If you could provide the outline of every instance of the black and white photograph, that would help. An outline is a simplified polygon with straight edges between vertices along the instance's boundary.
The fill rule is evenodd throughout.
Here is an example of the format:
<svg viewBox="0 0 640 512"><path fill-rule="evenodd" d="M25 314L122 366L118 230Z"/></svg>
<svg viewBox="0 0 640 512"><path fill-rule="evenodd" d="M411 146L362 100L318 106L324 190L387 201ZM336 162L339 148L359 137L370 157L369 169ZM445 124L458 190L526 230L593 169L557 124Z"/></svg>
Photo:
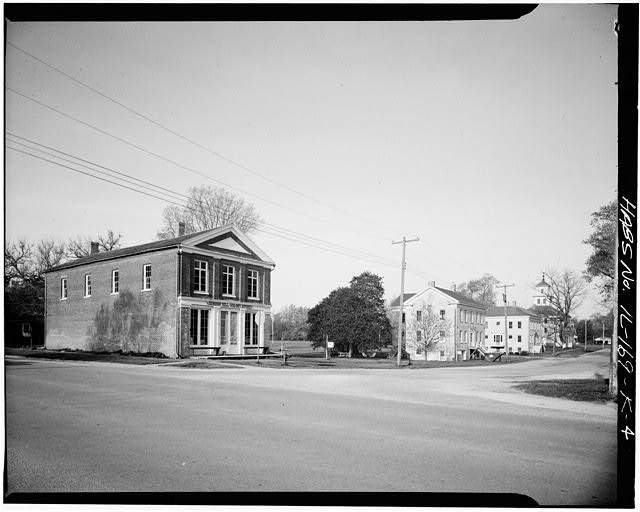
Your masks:
<svg viewBox="0 0 640 512"><path fill-rule="evenodd" d="M636 294L638 4L5 4L4 71L4 504L290 505L621 508L634 506Z"/></svg>

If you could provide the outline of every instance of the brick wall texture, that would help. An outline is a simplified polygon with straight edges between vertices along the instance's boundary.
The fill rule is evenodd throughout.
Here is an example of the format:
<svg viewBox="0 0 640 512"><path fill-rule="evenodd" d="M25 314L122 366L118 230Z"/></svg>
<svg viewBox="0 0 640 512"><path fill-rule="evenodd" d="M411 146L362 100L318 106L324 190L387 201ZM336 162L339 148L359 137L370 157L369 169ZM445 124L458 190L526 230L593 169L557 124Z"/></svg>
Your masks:
<svg viewBox="0 0 640 512"><path fill-rule="evenodd" d="M47 274L46 291L46 347L50 349L77 349L99 351L161 352L170 357L176 357L177 254L174 249L103 261ZM151 290L143 291L143 264L152 264ZM112 272L115 268L119 270L119 293L111 294ZM84 297L84 276L91 273L92 292L90 297ZM61 301L61 277L67 277L68 298Z"/></svg>

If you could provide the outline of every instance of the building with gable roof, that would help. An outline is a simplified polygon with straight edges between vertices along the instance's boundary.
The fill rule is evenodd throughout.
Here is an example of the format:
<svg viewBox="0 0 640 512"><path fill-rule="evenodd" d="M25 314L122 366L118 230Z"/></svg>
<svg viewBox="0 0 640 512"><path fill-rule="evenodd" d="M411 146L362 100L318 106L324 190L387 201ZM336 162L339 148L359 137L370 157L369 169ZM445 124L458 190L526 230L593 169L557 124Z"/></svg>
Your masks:
<svg viewBox="0 0 640 512"><path fill-rule="evenodd" d="M484 331L486 307L460 293L455 290L451 290L436 286L435 281L431 281L426 288L418 293L408 293L404 295L403 333L406 350L412 359L435 361L466 360L470 358L471 351L484 344ZM440 332L440 340L431 348L425 352L420 345L423 334L421 327L421 318L430 310L442 320L445 327ZM397 317L400 306L400 296L390 303L390 309L393 321ZM397 345L397 322L396 327L393 331Z"/></svg>
<svg viewBox="0 0 640 512"><path fill-rule="evenodd" d="M508 353L519 353L523 352L540 353L544 351L543 334L543 318L529 310L519 307L514 302L506 308L507 320ZM505 310L504 306L491 306L486 310L485 346L489 352L505 352L505 346Z"/></svg>
<svg viewBox="0 0 640 512"><path fill-rule="evenodd" d="M54 267L45 273L45 347L51 349L75 349L100 351L149 352L161 353L169 357L227 354L248 354L266 350L272 332L271 291L271 273L275 267L273 260L245 235L233 226L222 226L214 229L102 253L92 243L92 254Z"/></svg>

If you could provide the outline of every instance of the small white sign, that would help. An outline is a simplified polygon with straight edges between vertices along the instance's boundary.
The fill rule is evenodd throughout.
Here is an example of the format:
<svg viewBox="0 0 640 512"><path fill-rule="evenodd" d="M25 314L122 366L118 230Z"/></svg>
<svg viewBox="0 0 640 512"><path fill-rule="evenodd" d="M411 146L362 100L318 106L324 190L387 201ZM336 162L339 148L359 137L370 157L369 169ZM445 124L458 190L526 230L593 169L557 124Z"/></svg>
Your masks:
<svg viewBox="0 0 640 512"><path fill-rule="evenodd" d="M334 348L334 342L328 342L327 345L328 348Z"/></svg>

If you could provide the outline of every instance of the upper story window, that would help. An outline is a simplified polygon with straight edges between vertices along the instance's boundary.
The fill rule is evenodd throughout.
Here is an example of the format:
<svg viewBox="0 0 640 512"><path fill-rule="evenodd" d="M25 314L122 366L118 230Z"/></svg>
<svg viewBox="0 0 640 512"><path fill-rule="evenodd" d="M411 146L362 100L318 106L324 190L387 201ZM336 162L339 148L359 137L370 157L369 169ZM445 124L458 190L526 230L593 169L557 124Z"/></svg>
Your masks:
<svg viewBox="0 0 640 512"><path fill-rule="evenodd" d="M147 264L143 265L143 287L142 289L143 291L152 289L151 288L151 284L152 268L151 264Z"/></svg>
<svg viewBox="0 0 640 512"><path fill-rule="evenodd" d="M496 325L500 325L500 321L496 321Z"/></svg>
<svg viewBox="0 0 640 512"><path fill-rule="evenodd" d="M404 311L402 314L402 320L401 320L403 324L404 324L406 320L405 316L406 314Z"/></svg>
<svg viewBox="0 0 640 512"><path fill-rule="evenodd" d="M539 306L540 302L540 298L537 298L537 303Z"/></svg>
<svg viewBox="0 0 640 512"><path fill-rule="evenodd" d="M522 322L520 321L517 322L517 327L520 328L522 327Z"/></svg>
<svg viewBox="0 0 640 512"><path fill-rule="evenodd" d="M440 319L444 319L445 315L445 310L443 309L441 309L439 313L440 315Z"/></svg>
<svg viewBox="0 0 640 512"><path fill-rule="evenodd" d="M509 321L508 324L508 328L512 328L512 321Z"/></svg>
<svg viewBox="0 0 640 512"><path fill-rule="evenodd" d="M194 265L194 293L208 293L208 262L199 260L195 260Z"/></svg>
<svg viewBox="0 0 640 512"><path fill-rule="evenodd" d="M416 330L416 340L417 342L421 342L422 340L422 333L419 329L417 332Z"/></svg>
<svg viewBox="0 0 640 512"><path fill-rule="evenodd" d="M111 293L114 294L118 294L119 292L119 270L117 269L113 269L115 270L112 270Z"/></svg>
<svg viewBox="0 0 640 512"><path fill-rule="evenodd" d="M223 265L223 273L222 294L228 296L234 296L235 282L235 267L228 265Z"/></svg>
<svg viewBox="0 0 640 512"><path fill-rule="evenodd" d="M258 283L259 279L257 270L248 270L247 275L247 292L248 298L253 299L259 299L258 292Z"/></svg>
<svg viewBox="0 0 640 512"><path fill-rule="evenodd" d="M60 299L62 300L67 299L68 295L67 284L67 279L68 278L65 277L61 278Z"/></svg>
<svg viewBox="0 0 640 512"><path fill-rule="evenodd" d="M85 274L84 283L84 297L90 297L91 295L92 290L91 281L91 274Z"/></svg>
<svg viewBox="0 0 640 512"><path fill-rule="evenodd" d="M422 312L423 311L419 310L417 311L416 312L416 321L420 322L422 319Z"/></svg>

